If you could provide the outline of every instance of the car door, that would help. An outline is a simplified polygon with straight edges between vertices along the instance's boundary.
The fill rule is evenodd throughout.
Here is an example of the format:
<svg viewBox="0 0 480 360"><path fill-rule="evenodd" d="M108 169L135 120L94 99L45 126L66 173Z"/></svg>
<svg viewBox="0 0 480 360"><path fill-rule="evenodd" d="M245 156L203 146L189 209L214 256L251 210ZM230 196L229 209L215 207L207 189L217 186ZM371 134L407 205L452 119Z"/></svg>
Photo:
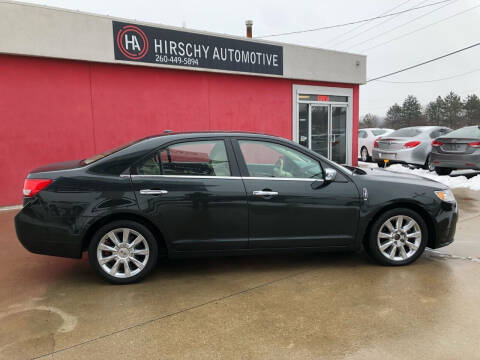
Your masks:
<svg viewBox="0 0 480 360"><path fill-rule="evenodd" d="M248 213L245 188L239 174L229 139L221 138L208 138L204 139L188 139L169 144L155 151L137 164L132 170L132 181L140 210L156 222L166 235L167 241L174 250L181 251L243 249L248 247Z"/></svg>
<svg viewBox="0 0 480 360"><path fill-rule="evenodd" d="M249 217L250 248L327 247L345 247L352 244L356 236L360 202L359 193L354 183L341 173L337 174L336 180L332 182L323 182L325 170L319 161L298 147L273 140L239 138L234 140L234 146L247 193Z"/></svg>

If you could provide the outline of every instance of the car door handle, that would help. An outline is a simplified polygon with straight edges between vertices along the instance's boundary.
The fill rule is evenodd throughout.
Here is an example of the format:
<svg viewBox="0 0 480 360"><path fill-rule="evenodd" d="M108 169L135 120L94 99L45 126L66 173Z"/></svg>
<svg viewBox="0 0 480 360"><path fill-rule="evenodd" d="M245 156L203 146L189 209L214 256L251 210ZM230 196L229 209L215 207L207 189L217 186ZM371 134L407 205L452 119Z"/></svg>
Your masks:
<svg viewBox="0 0 480 360"><path fill-rule="evenodd" d="M278 194L278 192L272 191L268 191L262 190L260 191L253 191L253 195L256 196L277 196Z"/></svg>
<svg viewBox="0 0 480 360"><path fill-rule="evenodd" d="M160 190L146 189L142 189L141 191L140 189L140 194L145 195L164 195L168 193L168 191L164 190Z"/></svg>

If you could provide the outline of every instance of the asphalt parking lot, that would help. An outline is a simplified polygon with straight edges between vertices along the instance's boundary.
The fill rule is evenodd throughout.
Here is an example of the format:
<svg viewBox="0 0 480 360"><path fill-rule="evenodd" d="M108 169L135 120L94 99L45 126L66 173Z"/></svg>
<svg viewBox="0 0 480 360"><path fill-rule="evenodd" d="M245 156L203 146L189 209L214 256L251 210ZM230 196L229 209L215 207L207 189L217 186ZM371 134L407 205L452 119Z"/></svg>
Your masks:
<svg viewBox="0 0 480 360"><path fill-rule="evenodd" d="M461 209L455 244L437 251L428 251L412 266L393 268L377 266L362 255L353 253L239 257L163 261L143 283L126 286L112 286L99 279L89 267L86 256L81 261L29 254L17 241L12 221L16 211L0 211L0 359L44 358L49 359L93 359L97 358L134 359L424 359L480 358L480 275L480 240L479 235L480 193L456 188L455 193Z"/></svg>

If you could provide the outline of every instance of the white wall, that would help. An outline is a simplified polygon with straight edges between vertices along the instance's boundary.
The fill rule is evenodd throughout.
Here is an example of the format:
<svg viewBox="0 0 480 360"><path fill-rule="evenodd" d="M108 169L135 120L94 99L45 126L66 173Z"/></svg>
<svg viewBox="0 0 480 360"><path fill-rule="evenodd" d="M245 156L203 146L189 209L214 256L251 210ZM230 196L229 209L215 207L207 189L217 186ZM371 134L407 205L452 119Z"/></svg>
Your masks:
<svg viewBox="0 0 480 360"><path fill-rule="evenodd" d="M116 20L183 31L189 30L166 26L161 26L157 24L144 23L42 6L7 1L0 3L0 33L2 37L0 43L0 53L27 55L112 63L124 63L136 66L147 66L172 67L166 65L119 61L114 59L112 20ZM366 80L366 56L265 41L251 40L261 43L265 43L283 46L284 61L283 78L359 84L364 84ZM237 72L186 67L184 69L232 73ZM235 39L246 40L245 38L202 32L200 33ZM276 75L248 74L252 75L277 77Z"/></svg>

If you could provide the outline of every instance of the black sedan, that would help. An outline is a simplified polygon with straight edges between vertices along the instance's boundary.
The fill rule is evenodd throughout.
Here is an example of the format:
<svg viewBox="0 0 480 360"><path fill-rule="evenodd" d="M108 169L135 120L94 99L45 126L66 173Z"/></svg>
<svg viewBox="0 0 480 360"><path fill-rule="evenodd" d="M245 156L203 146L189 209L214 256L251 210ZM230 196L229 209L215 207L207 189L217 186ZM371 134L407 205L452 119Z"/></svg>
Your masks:
<svg viewBox="0 0 480 360"><path fill-rule="evenodd" d="M432 144L431 160L437 174L442 175L449 175L454 169L469 169L480 170L480 126L469 126L453 131L434 140Z"/></svg>
<svg viewBox="0 0 480 360"><path fill-rule="evenodd" d="M250 254L301 251L359 250L363 248L378 262L385 265L406 265L416 260L426 247L435 248L447 245L453 241L457 216L457 205L451 191L440 183L412 175L340 166L293 142L273 136L247 133L210 132L206 133L172 133L146 138L84 160L52 164L35 169L26 178L24 188L24 206L15 219L17 235L24 247L34 253L75 258L81 258L83 252L87 250L91 265L102 277L114 283L132 283L145 277L154 267L159 257L179 257Z"/></svg>

